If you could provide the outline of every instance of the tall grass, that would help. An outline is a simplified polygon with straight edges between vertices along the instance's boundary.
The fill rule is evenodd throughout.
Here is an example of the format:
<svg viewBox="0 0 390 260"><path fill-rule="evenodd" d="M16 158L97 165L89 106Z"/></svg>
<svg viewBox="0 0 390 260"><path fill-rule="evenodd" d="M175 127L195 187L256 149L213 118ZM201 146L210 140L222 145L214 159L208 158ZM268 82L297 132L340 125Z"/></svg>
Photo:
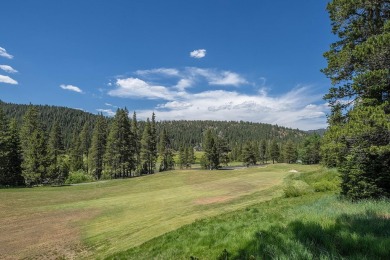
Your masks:
<svg viewBox="0 0 390 260"><path fill-rule="evenodd" d="M338 178L336 172L331 170L321 170L297 175L289 180L304 182L314 190L308 194L274 199L237 211L211 218L200 220L179 229L151 240L138 247L113 255L108 259L344 259L390 259L390 202L385 200L379 201L364 201L357 203L340 200L336 194ZM327 182L332 192L315 192L315 186Z"/></svg>

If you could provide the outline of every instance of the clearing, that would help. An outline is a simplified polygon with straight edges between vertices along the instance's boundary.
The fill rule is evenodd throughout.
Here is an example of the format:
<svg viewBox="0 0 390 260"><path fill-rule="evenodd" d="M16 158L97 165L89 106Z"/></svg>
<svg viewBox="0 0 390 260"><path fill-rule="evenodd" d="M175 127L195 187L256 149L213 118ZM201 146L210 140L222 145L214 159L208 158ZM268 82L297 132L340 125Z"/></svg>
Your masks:
<svg viewBox="0 0 390 260"><path fill-rule="evenodd" d="M130 179L98 182L87 185L56 187L44 187L0 190L0 259L35 258L58 258L63 257L68 259L104 257L129 248L138 246L151 239L197 220L243 208L261 201L269 200L281 194L280 186L291 169L292 165L279 164L261 168L256 167L233 170L206 171L196 170L179 170ZM294 169L303 172L316 170L316 166L304 166L294 165Z"/></svg>

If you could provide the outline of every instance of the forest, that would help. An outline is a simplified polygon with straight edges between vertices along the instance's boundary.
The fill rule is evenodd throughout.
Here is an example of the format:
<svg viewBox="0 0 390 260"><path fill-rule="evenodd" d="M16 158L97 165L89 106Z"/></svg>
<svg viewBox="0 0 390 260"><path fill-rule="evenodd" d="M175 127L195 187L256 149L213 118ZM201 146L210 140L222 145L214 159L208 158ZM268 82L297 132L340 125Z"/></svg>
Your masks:
<svg viewBox="0 0 390 260"><path fill-rule="evenodd" d="M76 176L84 180L93 180L131 177L171 170L175 168L188 168L195 163L195 152L203 154L198 163L205 169L217 169L232 162L242 162L247 166L270 161L294 163L299 160L304 163L311 164L319 162L319 148L320 136L316 134L309 135L305 132L274 125L246 122L196 121L157 121L154 113L145 121L138 121L135 112L130 119L128 109L118 109L115 116L111 118L62 107L27 105L18 105L1 102L0 111L2 133L1 162L2 174L0 183L4 186L35 185L46 184L59 185Z"/></svg>

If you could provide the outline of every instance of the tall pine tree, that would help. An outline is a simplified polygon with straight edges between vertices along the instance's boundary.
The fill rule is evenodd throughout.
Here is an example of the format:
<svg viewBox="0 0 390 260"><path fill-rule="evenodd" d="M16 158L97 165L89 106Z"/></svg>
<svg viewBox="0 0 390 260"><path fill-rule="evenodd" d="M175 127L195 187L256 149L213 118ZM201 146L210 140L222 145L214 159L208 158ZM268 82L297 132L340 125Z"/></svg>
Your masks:
<svg viewBox="0 0 390 260"><path fill-rule="evenodd" d="M97 179L99 179L102 177L103 169L103 158L105 151L106 142L107 136L107 124L105 119L101 113L96 121L92 136L91 147L89 153L89 173Z"/></svg>
<svg viewBox="0 0 390 260"><path fill-rule="evenodd" d="M171 146L171 144L169 138L165 129L163 129L160 136L159 149L160 161L160 165L159 170L160 172L174 169L174 165L175 163L173 157L173 152Z"/></svg>
<svg viewBox="0 0 390 260"><path fill-rule="evenodd" d="M128 117L128 113L127 109L118 109L114 118L111 125L109 135L108 134L106 149L104 157L105 166L104 167L106 172L114 178L121 177L130 177L132 172L135 168L134 148L131 141L132 136L130 122Z"/></svg>
<svg viewBox="0 0 390 260"><path fill-rule="evenodd" d="M331 80L333 86L325 96L331 108L331 114L329 118L329 129L325 135L322 150L323 162L330 166L337 166L342 176L342 194L351 199L390 197L390 76L390 4L388 0L363 0L359 1L343 0L333 0L327 5L332 25L332 32L338 36L339 40L333 43L324 55L328 62L328 66L323 71Z"/></svg>
<svg viewBox="0 0 390 260"><path fill-rule="evenodd" d="M45 133L42 128L41 123L38 119L38 112L37 108L30 105L23 119L23 123L20 134L21 134L21 144L23 155L23 160L22 167L23 171L22 174L24 178L27 185L32 185L42 183L43 181L47 182L47 170L48 166L47 151L46 141L47 137Z"/></svg>

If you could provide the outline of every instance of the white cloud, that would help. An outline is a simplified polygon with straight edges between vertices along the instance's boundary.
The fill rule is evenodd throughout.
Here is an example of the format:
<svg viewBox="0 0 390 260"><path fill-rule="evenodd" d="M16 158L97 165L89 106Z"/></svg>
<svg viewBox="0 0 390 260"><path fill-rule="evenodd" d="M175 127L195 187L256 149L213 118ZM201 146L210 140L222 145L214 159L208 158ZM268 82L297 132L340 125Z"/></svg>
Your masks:
<svg viewBox="0 0 390 260"><path fill-rule="evenodd" d="M227 71L225 71L216 76L211 78L209 84L214 85L228 85L237 86L249 83L246 80L236 73L231 72Z"/></svg>
<svg viewBox="0 0 390 260"><path fill-rule="evenodd" d="M196 58L198 59L202 58L206 56L206 50L204 49L197 49L199 50L195 50L191 52L190 51L190 55L192 58Z"/></svg>
<svg viewBox="0 0 390 260"><path fill-rule="evenodd" d="M157 108L164 109L164 108L169 109L176 110L180 110L188 108L192 106L192 104L187 102L171 101L173 102L168 102L165 104L161 104L157 106Z"/></svg>
<svg viewBox="0 0 390 260"><path fill-rule="evenodd" d="M313 102L317 102L321 100L317 95L310 94L310 87L306 87L302 86L280 96L272 97L264 93L255 95L245 94L233 91L215 90L186 95L180 99L161 104L152 110L147 110L139 111L140 118L147 118L154 110L159 120L178 120L182 119L193 120L217 120L238 121L238 120L276 124L283 126L305 130L316 129L326 127L326 121L325 112L327 111L326 104L314 105Z"/></svg>
<svg viewBox="0 0 390 260"><path fill-rule="evenodd" d="M126 78L124 79L118 79L116 83L117 88L108 92L108 95L113 96L125 98L139 97L149 99L157 99L172 100L174 95L167 87L155 85L150 84L138 78Z"/></svg>
<svg viewBox="0 0 390 260"><path fill-rule="evenodd" d="M111 107L118 108L118 106L113 105L109 103L105 103L105 105Z"/></svg>
<svg viewBox="0 0 390 260"><path fill-rule="evenodd" d="M210 85L241 86L239 85L249 84L249 82L244 78L237 73L228 71L222 71L214 69L207 69L192 67L188 67L185 72L186 74L187 75L191 77L197 79L195 78L203 77Z"/></svg>
<svg viewBox="0 0 390 260"><path fill-rule="evenodd" d="M177 69L169 68L156 68L158 69L142 70L137 70L135 73L138 75L143 75L143 76L152 74L156 74L168 76L179 76L179 72Z"/></svg>
<svg viewBox="0 0 390 260"><path fill-rule="evenodd" d="M115 116L116 112L112 111L114 110L108 109L96 109L96 111L101 112L106 115L109 116Z"/></svg>
<svg viewBox="0 0 390 260"><path fill-rule="evenodd" d="M73 91L79 93L83 93L83 92L79 87L71 85L66 85L62 84L61 86L60 84L60 88L64 89L65 90Z"/></svg>
<svg viewBox="0 0 390 260"><path fill-rule="evenodd" d="M13 55L11 55L8 53L7 52L4 48L0 47L0 56L3 57L10 59L14 58L13 57Z"/></svg>
<svg viewBox="0 0 390 260"><path fill-rule="evenodd" d="M17 81L8 76L0 75L0 83L4 83L16 85L19 83Z"/></svg>
<svg viewBox="0 0 390 260"><path fill-rule="evenodd" d="M140 98L162 100L166 101L148 110L139 111L140 118L146 119L154 110L160 120L178 120L182 119L195 120L237 120L267 123L305 130L327 127L325 113L330 110L327 105L322 103L322 94L314 93L314 87L298 85L287 93L276 95L269 95L270 88L264 86L265 79L260 79L259 84L251 83L238 73L216 69L189 67L180 70L176 69L165 70L165 68L141 71L137 72L140 78L129 78L117 79L114 90L108 91L108 95L126 98ZM233 91L222 90L222 86L240 86L242 85L260 86L258 90L252 94L245 93L238 88ZM196 87L212 84L213 90L203 91Z"/></svg>
<svg viewBox="0 0 390 260"><path fill-rule="evenodd" d="M16 73L19 72L11 67L12 66L6 65L0 65L0 69L8 73Z"/></svg>
<svg viewBox="0 0 390 260"><path fill-rule="evenodd" d="M180 91L184 91L187 88L192 86L193 82L193 80L185 78L184 79L180 79L179 81L174 87Z"/></svg>

